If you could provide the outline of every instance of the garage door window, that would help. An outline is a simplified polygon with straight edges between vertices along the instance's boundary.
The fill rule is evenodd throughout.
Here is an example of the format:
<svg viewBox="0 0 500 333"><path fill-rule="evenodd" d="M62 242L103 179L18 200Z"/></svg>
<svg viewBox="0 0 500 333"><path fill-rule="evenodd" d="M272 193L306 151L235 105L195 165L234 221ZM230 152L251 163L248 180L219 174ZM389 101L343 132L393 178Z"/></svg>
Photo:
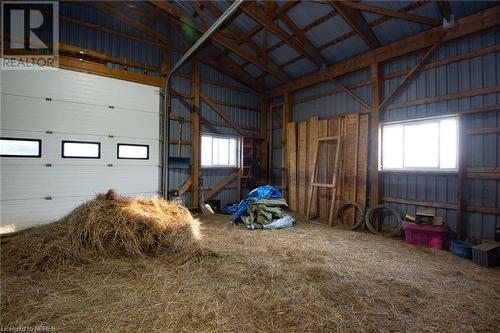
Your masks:
<svg viewBox="0 0 500 333"><path fill-rule="evenodd" d="M83 158L96 159L100 159L100 142L94 142L72 141L62 141L62 158Z"/></svg>
<svg viewBox="0 0 500 333"><path fill-rule="evenodd" d="M136 159L145 160L149 159L149 145L131 144L127 144L117 143L117 159Z"/></svg>
<svg viewBox="0 0 500 333"><path fill-rule="evenodd" d="M380 168L383 170L410 170L443 171L456 171L458 168L458 117L450 117L436 118L414 121L409 121L387 124L381 126L381 151Z"/></svg>
<svg viewBox="0 0 500 333"><path fill-rule="evenodd" d="M37 139L11 138L0 138L0 156L5 157L32 157L37 158L41 157L41 140Z"/></svg>
<svg viewBox="0 0 500 333"><path fill-rule="evenodd" d="M203 167L237 167L238 145L238 138L234 137L220 136L204 134L201 138L201 163Z"/></svg>

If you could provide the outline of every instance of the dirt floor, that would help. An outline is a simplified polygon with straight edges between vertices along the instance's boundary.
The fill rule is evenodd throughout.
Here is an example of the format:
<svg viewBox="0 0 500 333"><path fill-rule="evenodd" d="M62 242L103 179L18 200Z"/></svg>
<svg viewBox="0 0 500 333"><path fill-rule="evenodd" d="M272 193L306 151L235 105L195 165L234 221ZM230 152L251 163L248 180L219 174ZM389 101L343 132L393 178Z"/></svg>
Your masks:
<svg viewBox="0 0 500 333"><path fill-rule="evenodd" d="M123 260L105 260L99 263L70 269L31 274L1 273L1 329L44 325L61 332L143 332L243 332L422 331L457 332L496 331L500 330L500 268L486 269L442 251L408 245L400 239L389 239L365 233L313 225L299 221L297 227L285 230L267 230L249 231L240 226L227 226L228 216L217 215L202 219L204 234L202 255L182 261L164 257Z"/></svg>

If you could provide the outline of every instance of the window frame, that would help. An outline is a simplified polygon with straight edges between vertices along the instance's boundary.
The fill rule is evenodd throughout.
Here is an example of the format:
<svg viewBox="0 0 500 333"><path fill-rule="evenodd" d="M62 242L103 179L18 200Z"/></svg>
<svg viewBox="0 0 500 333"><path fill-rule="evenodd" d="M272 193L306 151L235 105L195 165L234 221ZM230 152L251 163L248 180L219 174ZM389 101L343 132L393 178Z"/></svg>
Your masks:
<svg viewBox="0 0 500 333"><path fill-rule="evenodd" d="M0 154L0 157L8 157L29 158L41 158L42 156L42 139L21 138L11 137L0 137L0 140L7 140L20 141L37 142L38 144L38 155L20 155L4 154Z"/></svg>
<svg viewBox="0 0 500 333"><path fill-rule="evenodd" d="M84 141L72 140L62 140L61 143L61 158L80 159L101 159L101 142ZM98 145L98 156L96 157L82 156L65 156L64 153L64 144L67 143L71 143L90 144L94 144Z"/></svg>
<svg viewBox="0 0 500 333"><path fill-rule="evenodd" d="M200 167L204 169L238 169L241 162L240 159L240 137L238 136L219 134L210 133L206 132L202 132L200 135ZM202 157L202 144L203 136L209 136L213 139L215 138L232 139L236 139L236 165L203 165L201 155ZM213 160L213 147L212 149L212 162ZM212 148L213 146L213 140L212 142Z"/></svg>
<svg viewBox="0 0 500 333"><path fill-rule="evenodd" d="M149 152L149 145L145 144L139 144L121 143L117 143L117 159L121 159L140 160L149 160L150 155ZM119 155L120 150L120 146L127 146L142 147L146 147L146 153L147 153L145 158L139 157L120 157L120 153Z"/></svg>
<svg viewBox="0 0 500 333"><path fill-rule="evenodd" d="M446 115L433 117L417 118L397 121L381 122L379 125L379 137L380 139L378 145L378 172L422 172L445 173L459 173L460 143L460 121L458 113ZM405 125L415 124L438 123L438 126L440 121L446 119L456 119L456 130L457 135L456 142L456 168L440 168L441 158L440 135L441 128L439 125L437 134L438 142L438 167L404 167L405 162L404 157ZM403 165L401 168L383 168L383 127L388 125L403 125L403 157L402 161Z"/></svg>

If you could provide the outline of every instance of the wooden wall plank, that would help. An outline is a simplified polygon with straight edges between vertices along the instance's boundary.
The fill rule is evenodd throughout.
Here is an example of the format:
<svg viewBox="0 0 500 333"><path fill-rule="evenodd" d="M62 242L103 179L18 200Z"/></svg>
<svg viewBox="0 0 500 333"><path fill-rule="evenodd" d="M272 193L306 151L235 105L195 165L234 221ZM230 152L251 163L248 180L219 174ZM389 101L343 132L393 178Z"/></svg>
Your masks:
<svg viewBox="0 0 500 333"><path fill-rule="evenodd" d="M306 204L306 181L307 147L307 121L298 123L298 128L297 150L298 162L298 201L298 208L297 212L301 214L305 214Z"/></svg>
<svg viewBox="0 0 500 333"><path fill-rule="evenodd" d="M316 151L318 139L319 121L319 117L310 117L307 122L307 153L306 176L306 189L309 189L310 181L314 171L314 167ZM311 208L311 217L315 217L317 213L318 205L317 207L318 200L317 191L313 191L312 205ZM305 199L306 199L306 203L309 199L309 191L307 191Z"/></svg>
<svg viewBox="0 0 500 333"><path fill-rule="evenodd" d="M320 144L318 154L318 161L317 180L322 183L326 183L330 180L327 176L328 161L327 154L327 142ZM328 205L329 201L327 200L328 190L325 188L318 188L318 214L320 220L328 220ZM318 136L319 138L328 136L328 120L319 120Z"/></svg>

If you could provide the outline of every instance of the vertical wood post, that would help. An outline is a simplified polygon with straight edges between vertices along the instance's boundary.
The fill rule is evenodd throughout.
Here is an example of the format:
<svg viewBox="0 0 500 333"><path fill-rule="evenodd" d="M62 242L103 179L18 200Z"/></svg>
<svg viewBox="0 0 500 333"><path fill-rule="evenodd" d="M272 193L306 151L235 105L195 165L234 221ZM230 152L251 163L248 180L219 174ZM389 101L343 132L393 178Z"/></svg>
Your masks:
<svg viewBox="0 0 500 333"><path fill-rule="evenodd" d="M286 137L287 139L287 124L290 122L291 114L290 93L287 91L284 95L283 113L282 126L282 164L282 180L283 192L286 193L286 199L289 200L289 194L290 196L288 185L288 170L287 163L288 159L287 142Z"/></svg>
<svg viewBox="0 0 500 333"><path fill-rule="evenodd" d="M458 117L459 125L458 132L459 138L458 149L459 149L458 172L457 198L458 204L457 209L456 236L458 240L462 240L462 226L464 206L463 189L463 185L465 176L466 164L466 141L467 143L466 132L465 115L460 112Z"/></svg>
<svg viewBox="0 0 500 333"><path fill-rule="evenodd" d="M260 162L260 175L262 179L266 184L269 183L269 177L268 179L270 165L269 164L268 154L269 150L268 125L268 112L270 107L269 104L269 100L262 100L261 104L260 119L260 136L262 140L261 147L261 156L262 160Z"/></svg>
<svg viewBox="0 0 500 333"><path fill-rule="evenodd" d="M200 66L198 62L194 62L193 69L192 85L193 103L192 111L191 115L192 133L191 158L192 163L191 174L192 179L191 198L191 206L198 207L199 203L199 185L200 163L200 143L201 145L200 136Z"/></svg>
<svg viewBox="0 0 500 333"><path fill-rule="evenodd" d="M370 158L369 160L371 181L370 188L370 207L379 204L380 200L379 175L378 168L378 155L379 153L378 149L379 141L379 126L380 94L380 88L379 65L376 61L371 66L372 101L372 110L370 114Z"/></svg>

